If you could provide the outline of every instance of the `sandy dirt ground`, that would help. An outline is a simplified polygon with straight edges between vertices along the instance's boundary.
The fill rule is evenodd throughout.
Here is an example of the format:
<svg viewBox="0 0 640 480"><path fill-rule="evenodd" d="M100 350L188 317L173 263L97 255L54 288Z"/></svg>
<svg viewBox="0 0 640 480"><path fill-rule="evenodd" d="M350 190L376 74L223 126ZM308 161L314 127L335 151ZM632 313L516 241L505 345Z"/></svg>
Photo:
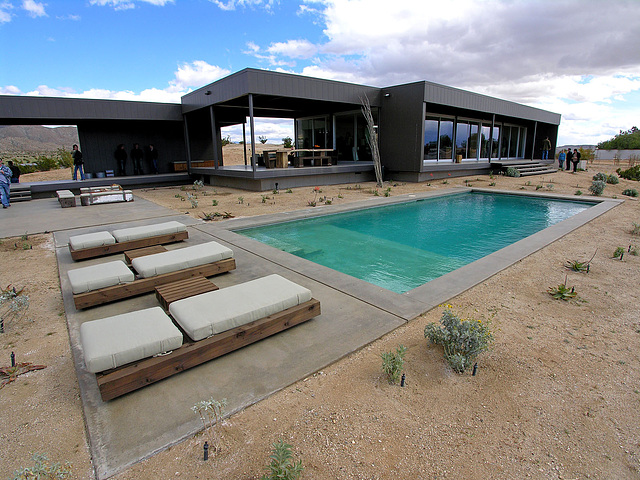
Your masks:
<svg viewBox="0 0 640 480"><path fill-rule="evenodd" d="M603 196L625 198L625 203L448 302L460 316L490 321L495 335L493 349L479 358L478 375L456 374L444 363L442 347L429 345L422 334L426 323L439 321L443 308L433 309L372 344L215 426L220 447L205 463L202 458L204 440L213 441L214 432L207 430L116 475L116 480L186 478L213 479L258 479L265 472L273 442L284 438L305 468L302 479L526 478L555 479L640 479L640 322L639 313L640 257L625 253L622 261L611 258L616 247L640 249L640 236L630 233L640 218L638 201L620 195L625 188L640 188L637 182L622 181L617 185L607 185ZM0 366L8 366L12 351L18 361L46 365L45 369L26 373L0 390L0 478L8 478L15 469L30 465L32 452L46 452L51 460L74 465L71 478L93 479L77 382L69 346L51 234L25 238L4 238L0 247L2 262L1 285L26 286L31 302L27 320L8 323L0 337ZM137 190L135 194L194 217L214 212L243 216L306 208L313 199L320 206L326 196L334 205L373 197L374 184L310 187L263 194L210 186ZM394 195L466 184L491 188L589 195L592 175L599 171L613 173L612 165L590 165L588 172L554 174L524 178L477 176L434 181L430 184L385 184L377 193ZM381 371L381 355L401 345L408 347L405 362L406 386L390 385ZM554 300L546 290L566 281L579 295L572 301ZM589 274L572 272L564 267L568 260L588 261L595 253ZM198 196L195 209L186 194ZM32 174L35 182L46 174Z"/></svg>

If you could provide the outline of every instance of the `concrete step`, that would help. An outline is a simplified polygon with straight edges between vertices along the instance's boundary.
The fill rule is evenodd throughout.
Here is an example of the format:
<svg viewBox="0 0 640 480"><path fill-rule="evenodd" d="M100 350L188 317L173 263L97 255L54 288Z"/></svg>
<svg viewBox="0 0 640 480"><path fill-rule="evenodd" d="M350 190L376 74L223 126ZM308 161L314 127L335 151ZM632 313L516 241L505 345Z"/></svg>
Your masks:
<svg viewBox="0 0 640 480"><path fill-rule="evenodd" d="M538 175L555 173L557 172L557 168L547 167L547 168L528 171L520 171L522 177L523 176L527 176Z"/></svg>
<svg viewBox="0 0 640 480"><path fill-rule="evenodd" d="M19 184L11 184L10 189L10 201L13 202L26 201L30 201L32 197L31 194L31 190L29 186L22 186Z"/></svg>

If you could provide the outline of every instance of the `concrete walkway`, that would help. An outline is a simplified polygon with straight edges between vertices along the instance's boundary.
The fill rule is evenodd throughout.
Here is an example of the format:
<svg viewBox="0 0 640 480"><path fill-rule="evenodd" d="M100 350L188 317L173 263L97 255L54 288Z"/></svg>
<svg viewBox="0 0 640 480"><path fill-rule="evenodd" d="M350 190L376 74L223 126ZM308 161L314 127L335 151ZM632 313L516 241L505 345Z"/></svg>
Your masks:
<svg viewBox="0 0 640 480"><path fill-rule="evenodd" d="M53 231L71 346L78 377L94 466L99 480L111 476L132 464L195 434L201 427L200 419L190 410L195 403L211 398L228 400L227 413L236 412L321 369L382 336L423 312L446 301L617 205L619 201L607 200L565 221L405 294L397 294L273 248L233 232L237 228L410 200L429 195L410 195L402 197L378 198L341 206L332 206L273 215L206 223L158 206L136 197L135 202L61 209L54 198L18 203L5 211L0 226L0 237ZM273 273L277 273L308 288L321 303L322 314L310 321L215 360L109 402L102 402L94 375L86 372L79 342L79 327L83 322L158 305L154 295L150 294L81 311L75 309L67 276L67 270L123 257L119 255L73 263L68 250L68 236L104 230L176 220L188 225L189 239L185 242L167 246L172 249L214 240L226 245L234 251L238 269L210 279L222 288ZM459 188L438 194L457 193Z"/></svg>

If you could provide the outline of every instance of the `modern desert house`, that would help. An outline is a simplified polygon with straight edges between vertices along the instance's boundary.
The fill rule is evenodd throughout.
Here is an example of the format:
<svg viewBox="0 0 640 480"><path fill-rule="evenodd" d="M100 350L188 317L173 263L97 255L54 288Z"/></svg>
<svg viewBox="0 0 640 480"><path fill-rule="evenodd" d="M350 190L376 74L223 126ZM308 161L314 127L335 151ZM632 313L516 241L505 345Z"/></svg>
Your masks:
<svg viewBox="0 0 640 480"><path fill-rule="evenodd" d="M379 142L380 156L386 179L419 182L437 178L484 173L511 163L537 163L541 157L543 140L548 136L554 152L560 120L559 114L425 81L381 88L248 68L205 86L182 97L180 105L131 101L11 96L0 96L0 125L46 124L76 124L88 171L102 171L114 168L113 152L117 144L154 144L160 153L161 174L183 169L208 183L261 191L273 189L277 182L281 189L298 186L368 181L375 178L365 118L361 109L364 97L370 104ZM269 155L256 155L256 137L254 123L257 118L291 119L294 129L294 151L272 153L280 160L276 164ZM224 165L221 127L243 125L247 154L245 165Z"/></svg>

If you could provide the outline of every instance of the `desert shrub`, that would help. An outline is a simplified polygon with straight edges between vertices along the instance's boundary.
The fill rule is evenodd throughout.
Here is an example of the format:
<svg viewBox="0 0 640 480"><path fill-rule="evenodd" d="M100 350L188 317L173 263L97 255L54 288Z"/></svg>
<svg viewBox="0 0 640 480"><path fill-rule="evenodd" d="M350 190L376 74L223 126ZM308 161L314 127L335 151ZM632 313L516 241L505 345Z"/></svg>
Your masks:
<svg viewBox="0 0 640 480"><path fill-rule="evenodd" d="M516 178L521 176L520 171L513 167L508 167L505 172L505 175L509 177L516 177Z"/></svg>
<svg viewBox="0 0 640 480"><path fill-rule="evenodd" d="M583 192L580 190L575 190L577 191L573 194L579 196L580 194L581 196Z"/></svg>
<svg viewBox="0 0 640 480"><path fill-rule="evenodd" d="M632 222L633 227L631 231L631 234L634 235L640 235L640 224L636 223L637 222Z"/></svg>
<svg viewBox="0 0 640 480"><path fill-rule="evenodd" d="M620 177L625 179L630 180L640 181L640 165L636 165L626 170L621 170L619 167L616 171Z"/></svg>
<svg viewBox="0 0 640 480"><path fill-rule="evenodd" d="M386 352L381 354L382 360L382 370L388 376L389 383L394 384L400 379L404 362L404 358L407 348L401 345L393 352Z"/></svg>
<svg viewBox="0 0 640 480"><path fill-rule="evenodd" d="M0 333L4 333L5 322L14 321L18 321L24 318L29 307L29 296L24 293L24 287L19 290L9 285L5 288L0 288Z"/></svg>
<svg viewBox="0 0 640 480"><path fill-rule="evenodd" d="M273 453L270 455L271 463L267 466L268 474L263 475L262 480L295 480L299 478L304 469L301 460L295 463L291 450L291 445L287 444L283 440L273 443Z"/></svg>
<svg viewBox="0 0 640 480"><path fill-rule="evenodd" d="M228 145L232 143L230 137L230 135L226 135L228 136L222 138L221 141L221 145L224 146Z"/></svg>
<svg viewBox="0 0 640 480"><path fill-rule="evenodd" d="M48 171L53 169L57 169L59 164L57 159L47 156L43 155L39 155L35 161L36 167L38 171Z"/></svg>
<svg viewBox="0 0 640 480"><path fill-rule="evenodd" d="M25 468L14 473L10 480L29 480L33 479L50 480L60 480L69 478L71 471L71 465L68 461L64 466L59 463L53 463L49 461L46 454L34 454L32 458L34 462L34 466Z"/></svg>
<svg viewBox="0 0 640 480"><path fill-rule="evenodd" d="M58 159L58 163L60 168L69 168L73 166L73 158L71 152L63 148L58 148L56 152Z"/></svg>
<svg viewBox="0 0 640 480"><path fill-rule="evenodd" d="M493 339L493 335L488 325L473 319L462 319L455 315L448 307L443 313L440 321L441 325L434 323L427 324L424 330L424 335L433 343L444 346L445 358L456 373L462 373L471 366L479 354L489 349Z"/></svg>
<svg viewBox="0 0 640 480"><path fill-rule="evenodd" d="M608 175L604 173L600 172L598 172L591 178L595 181L602 181L606 183L608 178Z"/></svg>
<svg viewBox="0 0 640 480"><path fill-rule="evenodd" d="M624 248L622 247L617 247L614 252L612 258L618 258L622 259L625 252Z"/></svg>
<svg viewBox="0 0 640 480"><path fill-rule="evenodd" d="M607 177L606 183L611 184L617 184L619 183L619 179L617 175L612 174Z"/></svg>
<svg viewBox="0 0 640 480"><path fill-rule="evenodd" d="M267 143L268 139L266 136L259 136L259 139L260 143L265 144Z"/></svg>
<svg viewBox="0 0 640 480"><path fill-rule="evenodd" d="M25 174L32 173L38 171L36 165L32 163L24 164L20 164L15 161L13 162L20 168L21 174Z"/></svg>
<svg viewBox="0 0 640 480"><path fill-rule="evenodd" d="M292 140L291 137L286 137L282 139L284 149L285 148L292 148L293 146Z"/></svg>
<svg viewBox="0 0 640 480"><path fill-rule="evenodd" d="M589 188L589 190L593 195L598 196L602 195L603 192L606 186L606 182L599 180L594 180Z"/></svg>
<svg viewBox="0 0 640 480"><path fill-rule="evenodd" d="M624 195L632 197L638 197L638 191L635 189L626 189L621 193Z"/></svg>

